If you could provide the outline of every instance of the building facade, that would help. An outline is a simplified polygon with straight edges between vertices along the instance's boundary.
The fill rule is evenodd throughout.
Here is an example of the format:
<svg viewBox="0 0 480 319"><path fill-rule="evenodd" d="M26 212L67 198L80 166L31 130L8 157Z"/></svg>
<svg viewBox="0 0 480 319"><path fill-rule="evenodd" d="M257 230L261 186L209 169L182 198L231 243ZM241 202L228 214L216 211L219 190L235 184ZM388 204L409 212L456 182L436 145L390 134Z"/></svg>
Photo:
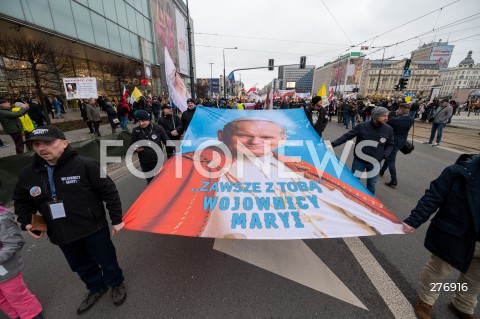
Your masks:
<svg viewBox="0 0 480 319"><path fill-rule="evenodd" d="M315 66L311 65L307 65L304 69L301 69L297 66L280 66L278 69L278 79L279 89L283 90L286 89L296 89L297 92L302 93L310 92L312 86L313 76L313 71L315 70Z"/></svg>
<svg viewBox="0 0 480 319"><path fill-rule="evenodd" d="M183 80L188 84L190 67L188 58L189 50L187 31L186 5L180 0L106 0L102 1L82 0L56 0L16 1L0 0L0 26L3 30L1 36L45 41L53 50L64 51L70 59L69 66L58 72L57 77L59 83L58 90L50 89L47 94L56 95L63 94L61 80L66 77L95 77L97 81L97 88L100 95L118 96L119 87L118 78L109 71L108 65L114 62L129 64L133 70L122 79L123 84L130 88L137 86L147 93L157 94L168 93L165 78L165 49L166 47ZM25 83L19 86L13 86L5 74L13 72L14 59L0 57L0 94L14 95L19 93L33 95L32 83ZM168 27L160 22L166 15L172 22ZM162 26L169 29L163 31ZM51 66L54 73L56 67ZM151 69L150 75L147 68Z"/></svg>
<svg viewBox="0 0 480 319"><path fill-rule="evenodd" d="M480 64L476 64L472 58L472 51L469 51L467 57L459 63L457 67L450 68L445 70L441 70L440 73L439 85L441 85L439 96L443 97L449 97L451 98L455 96L457 91L467 89L476 89L480 88Z"/></svg>

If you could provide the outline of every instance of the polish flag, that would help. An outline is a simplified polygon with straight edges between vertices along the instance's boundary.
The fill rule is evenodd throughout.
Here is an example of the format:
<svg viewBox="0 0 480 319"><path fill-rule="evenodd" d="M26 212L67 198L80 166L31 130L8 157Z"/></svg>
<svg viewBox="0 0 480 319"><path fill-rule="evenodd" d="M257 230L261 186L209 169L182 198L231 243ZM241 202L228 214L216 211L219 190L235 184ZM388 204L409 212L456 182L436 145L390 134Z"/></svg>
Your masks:
<svg viewBox="0 0 480 319"><path fill-rule="evenodd" d="M123 90L122 94L123 98L127 99L128 97L128 91L126 89L125 85L123 85Z"/></svg>
<svg viewBox="0 0 480 319"><path fill-rule="evenodd" d="M247 94L251 92L256 92L256 87L258 84L257 82L254 86L247 91Z"/></svg>
<svg viewBox="0 0 480 319"><path fill-rule="evenodd" d="M334 90L332 87L328 96L328 101L330 102L332 100L334 92Z"/></svg>

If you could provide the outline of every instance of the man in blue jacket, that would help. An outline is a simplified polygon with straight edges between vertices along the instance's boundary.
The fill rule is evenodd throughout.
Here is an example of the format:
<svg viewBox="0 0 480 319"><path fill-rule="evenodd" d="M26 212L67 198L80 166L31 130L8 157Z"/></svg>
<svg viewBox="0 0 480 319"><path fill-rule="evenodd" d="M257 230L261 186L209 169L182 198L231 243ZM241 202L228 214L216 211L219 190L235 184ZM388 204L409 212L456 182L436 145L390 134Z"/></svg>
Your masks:
<svg viewBox="0 0 480 319"><path fill-rule="evenodd" d="M387 159L385 161L380 171L380 176L383 176L388 167L391 177L391 181L385 184L390 187L396 188L397 184L396 160L396 156L398 152L406 143L408 136L409 131L412 126L414 122L413 118L409 116L410 105L407 103L401 103L396 113L397 116L391 118L387 123L387 124L393 128L394 136L394 147Z"/></svg>
<svg viewBox="0 0 480 319"><path fill-rule="evenodd" d="M477 303L477 297L480 291L480 155L471 155L463 154L454 164L447 167L436 180L431 183L425 194L419 201L409 217L404 220L403 229L405 233L412 233L435 214L427 231L425 242L425 246L432 254L423 271L419 293L414 309L418 318L431 318L433 306L441 291L448 289L455 292L452 302L447 306L458 318L475 318L474 314ZM456 283L442 283L455 268L461 272Z"/></svg>
<svg viewBox="0 0 480 319"><path fill-rule="evenodd" d="M378 170L375 172L374 163L379 166L379 162L388 157L393 148L394 140L393 130L389 125L385 125L388 119L389 110L383 107L376 107L372 112L371 121L361 123L348 132L331 143L332 146L335 147L340 145L351 139L356 138L356 143L354 153L354 157L352 165L352 171L355 175L356 170L361 173L365 171L370 175L367 179L367 188L373 195L375 192L375 187L379 177ZM375 146L371 145L362 145L362 142L375 144Z"/></svg>

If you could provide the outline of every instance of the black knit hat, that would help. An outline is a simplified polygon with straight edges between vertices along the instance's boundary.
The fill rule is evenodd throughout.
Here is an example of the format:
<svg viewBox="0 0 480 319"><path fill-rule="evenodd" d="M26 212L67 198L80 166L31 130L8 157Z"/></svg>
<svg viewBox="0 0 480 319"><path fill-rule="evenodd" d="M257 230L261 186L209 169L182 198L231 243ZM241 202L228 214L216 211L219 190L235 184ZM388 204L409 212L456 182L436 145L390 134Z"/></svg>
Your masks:
<svg viewBox="0 0 480 319"><path fill-rule="evenodd" d="M316 104L322 100L323 99L319 96L314 96L312 99L312 106L316 105Z"/></svg>

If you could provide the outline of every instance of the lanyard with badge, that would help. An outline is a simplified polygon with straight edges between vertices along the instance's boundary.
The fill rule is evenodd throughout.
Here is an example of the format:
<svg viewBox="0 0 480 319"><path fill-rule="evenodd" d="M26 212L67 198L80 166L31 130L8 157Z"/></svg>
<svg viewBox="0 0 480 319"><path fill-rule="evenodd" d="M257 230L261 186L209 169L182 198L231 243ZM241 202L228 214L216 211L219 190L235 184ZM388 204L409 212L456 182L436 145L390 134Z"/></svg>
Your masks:
<svg viewBox="0 0 480 319"><path fill-rule="evenodd" d="M63 201L59 200L57 200L57 196L55 187L53 179L53 173L54 167L47 165L47 170L50 187L52 197L53 201L46 203L49 207L52 221L53 220L66 217L65 209L63 203Z"/></svg>

